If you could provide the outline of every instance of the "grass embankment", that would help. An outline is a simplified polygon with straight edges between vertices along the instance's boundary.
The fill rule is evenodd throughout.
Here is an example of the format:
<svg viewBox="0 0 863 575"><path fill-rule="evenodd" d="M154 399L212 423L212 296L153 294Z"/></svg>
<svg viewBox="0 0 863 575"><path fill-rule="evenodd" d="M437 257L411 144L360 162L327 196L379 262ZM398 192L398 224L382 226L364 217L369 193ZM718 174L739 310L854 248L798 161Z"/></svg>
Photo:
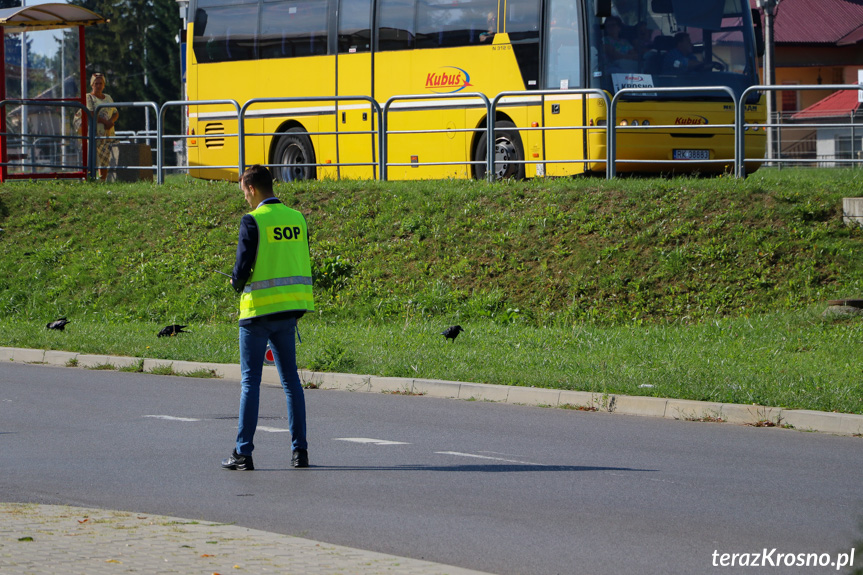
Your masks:
<svg viewBox="0 0 863 575"><path fill-rule="evenodd" d="M310 226L319 311L302 320L299 363L312 369L639 394L863 413L863 382L858 358L863 329L856 319L822 319L826 299L863 295L862 232L841 224L841 197L863 195L863 186L853 171L760 171L743 182L732 179L555 180L491 185L466 181L395 183L329 182L277 187L279 197L306 213ZM170 179L167 185L63 182L7 183L0 190L0 307L0 345L236 363L236 297L216 270L231 270L239 218L246 209L235 184ZM165 323L191 323L189 336L155 339L155 332ZM43 324L61 314L73 320L65 333L46 332ZM454 322L468 330L448 346L439 331Z"/></svg>

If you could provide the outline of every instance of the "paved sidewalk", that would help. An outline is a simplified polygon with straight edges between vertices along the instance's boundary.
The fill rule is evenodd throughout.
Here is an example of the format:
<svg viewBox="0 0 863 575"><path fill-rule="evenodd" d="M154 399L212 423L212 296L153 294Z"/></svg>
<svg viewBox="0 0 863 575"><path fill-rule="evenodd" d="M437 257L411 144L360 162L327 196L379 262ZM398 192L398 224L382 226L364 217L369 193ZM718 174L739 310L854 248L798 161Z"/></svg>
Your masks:
<svg viewBox="0 0 863 575"><path fill-rule="evenodd" d="M266 573L324 575L365 575L388 574L411 575L480 575L480 572L318 542L306 539L228 525L147 514L51 505L0 503L0 573L20 575L31 574L80 574L93 575L131 573L201 575L251 574Z"/></svg>

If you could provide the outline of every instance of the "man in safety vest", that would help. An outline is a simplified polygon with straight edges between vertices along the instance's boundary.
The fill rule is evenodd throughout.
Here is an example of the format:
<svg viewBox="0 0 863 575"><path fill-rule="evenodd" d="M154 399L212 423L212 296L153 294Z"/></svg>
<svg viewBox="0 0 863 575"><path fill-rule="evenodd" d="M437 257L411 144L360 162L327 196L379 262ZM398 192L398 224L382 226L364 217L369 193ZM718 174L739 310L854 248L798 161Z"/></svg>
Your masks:
<svg viewBox="0 0 863 575"><path fill-rule="evenodd" d="M242 385L236 446L230 457L222 461L222 468L237 470L254 470L252 454L259 410L260 385L266 348L269 341L287 400L287 411L292 443L292 467L309 467L306 433L306 414L303 390L297 370L295 333L298 319L307 311L314 310L311 267L306 221L301 213L282 204L273 194L273 178L264 166L252 165L240 177L240 187L252 210L241 219L236 259L230 284L240 293L239 333Z"/></svg>

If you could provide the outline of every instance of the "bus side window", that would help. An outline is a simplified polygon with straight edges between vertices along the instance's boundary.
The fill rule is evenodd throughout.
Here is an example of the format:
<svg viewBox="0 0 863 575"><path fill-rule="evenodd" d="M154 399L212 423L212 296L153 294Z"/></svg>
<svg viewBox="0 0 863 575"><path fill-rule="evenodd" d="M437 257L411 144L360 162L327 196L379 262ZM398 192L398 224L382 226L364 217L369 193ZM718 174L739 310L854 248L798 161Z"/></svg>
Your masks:
<svg viewBox="0 0 863 575"><path fill-rule="evenodd" d="M322 55L327 53L327 0L280 0L264 2L262 10L261 19L261 29L259 37L261 58L296 57L314 55Z"/></svg>
<svg viewBox="0 0 863 575"><path fill-rule="evenodd" d="M445 5L435 4L426 0L418 0L417 4L416 43L416 48L436 48L444 44L444 31L443 27L447 17Z"/></svg>
<svg viewBox="0 0 863 575"><path fill-rule="evenodd" d="M370 52L370 38L371 0L341 0L339 12L338 53L353 53Z"/></svg>
<svg viewBox="0 0 863 575"><path fill-rule="evenodd" d="M540 15L540 3L536 0L531 0L526 2L510 3L507 6L506 23L506 31L509 35L512 42L523 41L530 41L537 42L539 37Z"/></svg>
<svg viewBox="0 0 863 575"><path fill-rule="evenodd" d="M378 20L378 46L381 51L411 49L415 47L414 23L414 12L415 2L408 0L382 0L379 5Z"/></svg>
<svg viewBox="0 0 863 575"><path fill-rule="evenodd" d="M417 48L454 47L466 46L485 42L490 44L497 30L496 16L497 12L497 0L475 0L467 2L453 2L449 0L423 0L418 3L417 22Z"/></svg>
<svg viewBox="0 0 863 575"><path fill-rule="evenodd" d="M257 5L248 3L235 6L212 6L205 11L199 8L196 13L193 49L199 62L212 62L255 59L256 55L256 37L258 13Z"/></svg>
<svg viewBox="0 0 863 575"><path fill-rule="evenodd" d="M545 61L546 71L544 83L545 87L550 89L579 88L582 83L582 73L581 68L582 58L580 13L571 7L571 3L561 0L549 0L547 16L549 27L545 37L547 57Z"/></svg>

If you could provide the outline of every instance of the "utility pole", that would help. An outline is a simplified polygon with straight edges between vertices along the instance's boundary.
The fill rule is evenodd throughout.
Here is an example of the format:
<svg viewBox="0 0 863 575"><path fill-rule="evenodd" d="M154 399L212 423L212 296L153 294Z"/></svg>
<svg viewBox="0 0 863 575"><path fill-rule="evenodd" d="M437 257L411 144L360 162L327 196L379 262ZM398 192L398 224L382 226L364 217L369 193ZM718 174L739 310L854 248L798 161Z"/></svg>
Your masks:
<svg viewBox="0 0 863 575"><path fill-rule="evenodd" d="M767 86L775 86L774 20L776 10L781 0L757 0L757 6L763 10L764 18L765 50L763 72L763 84ZM776 114L776 92L771 90L767 94L767 114L768 124L774 123ZM775 155L775 128L771 126L767 132L767 159L772 160Z"/></svg>
<svg viewBox="0 0 863 575"><path fill-rule="evenodd" d="M21 37L21 99L26 101L28 92L27 77L27 56L26 33L22 28ZM27 130L28 116L27 107L26 103L22 103L21 110L21 136L22 154L26 157L29 155L27 150L26 141L24 136ZM21 0L21 7L26 8L26 0Z"/></svg>
<svg viewBox="0 0 863 575"><path fill-rule="evenodd" d="M60 37L60 93L61 100L65 102L66 97L65 50L65 33L61 32ZM66 107L65 105L60 108L61 116L61 133L62 137L61 142L61 164L65 167L67 159L68 152L67 128L66 117Z"/></svg>
<svg viewBox="0 0 863 575"><path fill-rule="evenodd" d="M179 53L180 75L180 100L187 100L187 94L185 77L186 65L185 58L187 46L185 35L187 30L188 18L189 0L176 0L182 22L179 34ZM181 137L177 142L179 146L175 145L174 149L176 157L177 166L185 165L187 161L187 140ZM187 125L188 107L187 106L184 113L181 107L180 122L180 134L184 135L188 133Z"/></svg>

